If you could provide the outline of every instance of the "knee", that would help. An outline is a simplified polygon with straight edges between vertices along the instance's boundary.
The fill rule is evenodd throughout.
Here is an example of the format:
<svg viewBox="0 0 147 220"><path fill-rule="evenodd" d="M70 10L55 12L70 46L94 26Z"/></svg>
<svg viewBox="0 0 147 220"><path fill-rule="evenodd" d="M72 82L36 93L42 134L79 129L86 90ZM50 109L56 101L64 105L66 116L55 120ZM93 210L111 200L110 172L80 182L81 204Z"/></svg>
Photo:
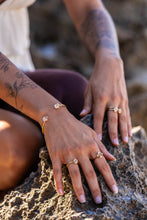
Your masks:
<svg viewBox="0 0 147 220"><path fill-rule="evenodd" d="M72 85L75 89L79 89L77 90L78 92L83 91L81 92L85 91L85 89L88 83L87 79L79 73L72 71L70 71L70 75L69 73L67 77L70 82L71 83L69 83L71 87Z"/></svg>
<svg viewBox="0 0 147 220"><path fill-rule="evenodd" d="M1 145L3 148L4 149L0 149L1 154L0 159L1 157L0 168L0 174L1 178L0 183L0 190L3 190L12 188L16 186L26 175L31 168L31 162L34 163L37 156L39 148L37 150L36 143L37 142L29 142L29 140L25 141L18 135L14 134L14 132L9 129L5 131L3 135L1 134ZM6 137L5 140L2 136L4 135Z"/></svg>

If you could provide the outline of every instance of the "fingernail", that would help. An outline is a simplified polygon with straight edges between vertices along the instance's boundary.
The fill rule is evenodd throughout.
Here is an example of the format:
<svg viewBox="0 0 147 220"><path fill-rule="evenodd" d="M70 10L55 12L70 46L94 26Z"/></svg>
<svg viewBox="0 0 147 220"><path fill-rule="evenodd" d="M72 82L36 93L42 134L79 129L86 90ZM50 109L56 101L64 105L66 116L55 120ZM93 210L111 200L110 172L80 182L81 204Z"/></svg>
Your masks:
<svg viewBox="0 0 147 220"><path fill-rule="evenodd" d="M124 138L124 142L127 143L128 143L128 136L125 136Z"/></svg>
<svg viewBox="0 0 147 220"><path fill-rule="evenodd" d="M110 152L109 155L114 159L112 160L116 161L116 159Z"/></svg>
<svg viewBox="0 0 147 220"><path fill-rule="evenodd" d="M129 134L129 136L132 137L132 131L130 129Z"/></svg>
<svg viewBox="0 0 147 220"><path fill-rule="evenodd" d="M118 139L117 138L113 140L113 142L115 145L119 145Z"/></svg>
<svg viewBox="0 0 147 220"><path fill-rule="evenodd" d="M98 134L98 137L101 141L102 139L102 135L100 134Z"/></svg>
<svg viewBox="0 0 147 220"><path fill-rule="evenodd" d="M64 193L62 189L59 189L58 191L60 195L63 195Z"/></svg>
<svg viewBox="0 0 147 220"><path fill-rule="evenodd" d="M85 114L87 112L86 109L83 109L80 114L81 116L81 114Z"/></svg>
<svg viewBox="0 0 147 220"><path fill-rule="evenodd" d="M98 196L95 198L95 202L98 204L102 203L102 198Z"/></svg>
<svg viewBox="0 0 147 220"><path fill-rule="evenodd" d="M112 188L113 193L116 194L118 193L118 187L115 185L113 185Z"/></svg>
<svg viewBox="0 0 147 220"><path fill-rule="evenodd" d="M86 201L85 196L83 195L80 196L80 201L81 203L85 203Z"/></svg>

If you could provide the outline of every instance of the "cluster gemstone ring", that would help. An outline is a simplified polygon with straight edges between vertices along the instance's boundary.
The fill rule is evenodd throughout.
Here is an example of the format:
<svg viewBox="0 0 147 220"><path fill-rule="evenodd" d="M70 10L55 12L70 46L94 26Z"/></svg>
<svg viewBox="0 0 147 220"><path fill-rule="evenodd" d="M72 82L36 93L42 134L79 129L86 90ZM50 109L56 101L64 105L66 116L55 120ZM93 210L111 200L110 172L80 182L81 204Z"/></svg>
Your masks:
<svg viewBox="0 0 147 220"><path fill-rule="evenodd" d="M110 106L110 107L107 108L108 111L112 111L116 113L121 114L122 112L121 108L115 107Z"/></svg>
<svg viewBox="0 0 147 220"><path fill-rule="evenodd" d="M69 165L74 164L74 165L78 165L79 162L78 159L74 158L73 160L69 161L66 165L67 169L69 166Z"/></svg>
<svg viewBox="0 0 147 220"><path fill-rule="evenodd" d="M102 152L98 152L93 160L98 159L96 158L102 159L103 157L103 153Z"/></svg>

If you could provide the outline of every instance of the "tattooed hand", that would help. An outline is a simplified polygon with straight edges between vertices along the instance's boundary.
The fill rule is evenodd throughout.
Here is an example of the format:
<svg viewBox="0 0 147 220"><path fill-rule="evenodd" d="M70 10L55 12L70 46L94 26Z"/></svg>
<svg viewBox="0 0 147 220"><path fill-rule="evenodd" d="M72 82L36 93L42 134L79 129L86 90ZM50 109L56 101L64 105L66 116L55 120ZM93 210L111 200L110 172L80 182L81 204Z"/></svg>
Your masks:
<svg viewBox="0 0 147 220"><path fill-rule="evenodd" d="M128 143L128 136L131 136L131 122L128 104L128 100L125 82L124 76L123 63L120 59L115 57L111 55L106 50L102 50L96 61L94 71L89 81L88 87L87 87L85 95L85 102L83 110L81 113L81 116L84 116L92 110L94 115L94 128L101 141L102 137L102 127L104 115L108 107L112 106L114 107L118 107L122 109L122 113L118 114L113 111L107 111L108 121L108 129L110 138L113 144L117 146L119 144L118 139L118 124L123 142Z"/></svg>
<svg viewBox="0 0 147 220"><path fill-rule="evenodd" d="M89 50L93 55L95 59L95 66L94 71L89 81L89 83L85 93L85 102L83 110L80 116L84 116L92 110L94 115L94 128L100 140L102 139L102 127L104 115L106 111L108 116L108 125L109 135L111 140L113 144L117 146L119 144L118 139L118 124L122 139L126 144L128 141L128 136L131 136L131 122L128 104L128 100L125 82L124 75L123 63L120 57L119 52L117 37L112 19L108 12L106 11L104 7L100 7L90 11L81 26L80 33ZM122 110L122 114L117 114L117 112L111 111L106 110L110 107L116 107Z"/></svg>

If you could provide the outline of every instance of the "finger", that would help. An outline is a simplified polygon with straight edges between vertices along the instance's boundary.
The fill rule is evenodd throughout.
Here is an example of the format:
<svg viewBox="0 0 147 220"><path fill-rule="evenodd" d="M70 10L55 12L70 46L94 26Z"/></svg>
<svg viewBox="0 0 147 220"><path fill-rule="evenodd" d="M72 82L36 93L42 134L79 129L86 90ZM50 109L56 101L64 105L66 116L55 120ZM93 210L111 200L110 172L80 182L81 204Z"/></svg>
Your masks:
<svg viewBox="0 0 147 220"><path fill-rule="evenodd" d="M118 114L116 112L108 110L107 114L108 120L108 130L109 136L111 141L114 146L118 146L119 145L118 136Z"/></svg>
<svg viewBox="0 0 147 220"><path fill-rule="evenodd" d="M108 186L112 191L114 193L118 193L118 188L115 180L113 176L110 168L104 157L100 158L96 158L94 161L94 162L96 166L103 176Z"/></svg>
<svg viewBox="0 0 147 220"><path fill-rule="evenodd" d="M121 135L122 140L124 143L128 143L128 127L126 126L128 126L127 122L128 124L127 119L126 110L124 106L120 106L121 110L122 108L122 112L123 113L119 114L119 127Z"/></svg>
<svg viewBox="0 0 147 220"><path fill-rule="evenodd" d="M92 95L90 87L87 87L86 93L85 94L84 105L82 110L80 114L80 116L84 116L89 113L92 109Z"/></svg>
<svg viewBox="0 0 147 220"><path fill-rule="evenodd" d="M117 159L111 154L111 152L110 154L106 148L99 139L96 139L96 142L100 150L103 154L106 159L110 161L113 161ZM92 157L93 159L93 156Z"/></svg>
<svg viewBox="0 0 147 220"><path fill-rule="evenodd" d="M58 193L60 194L58 195L63 195L64 193L62 178L62 165L60 161L58 160L52 160L53 170L54 177L55 183L56 188Z"/></svg>
<svg viewBox="0 0 147 220"><path fill-rule="evenodd" d="M104 116L105 110L105 105L104 103L96 102L94 105L94 130L95 130L97 134L99 139L102 140L102 128Z"/></svg>
<svg viewBox="0 0 147 220"><path fill-rule="evenodd" d="M102 197L100 189L98 183L97 179L96 174L90 161L88 158L83 158L85 159L80 159L80 165L82 169L88 184L93 197L94 201L98 204L102 202Z"/></svg>
<svg viewBox="0 0 147 220"><path fill-rule="evenodd" d="M127 115L128 129L128 136L131 137L132 135L132 125L131 120L130 111L128 106L128 104L126 108L127 110Z"/></svg>
<svg viewBox="0 0 147 220"><path fill-rule="evenodd" d="M71 163L68 167L69 173L71 177L72 183L75 193L76 194L79 201L79 202L84 203L86 202L85 194L83 188L82 184L81 179L80 171L78 165L72 164Z"/></svg>

